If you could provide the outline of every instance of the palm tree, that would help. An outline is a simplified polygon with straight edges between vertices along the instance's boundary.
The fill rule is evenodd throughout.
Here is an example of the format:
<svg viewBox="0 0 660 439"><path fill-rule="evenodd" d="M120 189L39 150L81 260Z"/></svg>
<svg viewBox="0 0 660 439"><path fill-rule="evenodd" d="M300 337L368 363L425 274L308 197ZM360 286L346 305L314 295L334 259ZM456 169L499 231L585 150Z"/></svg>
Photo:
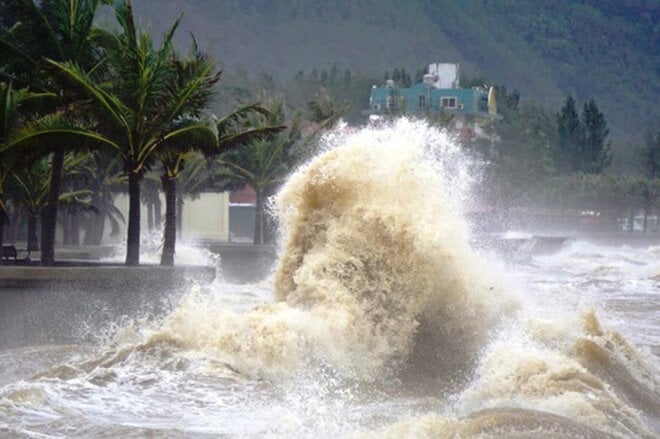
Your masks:
<svg viewBox="0 0 660 439"><path fill-rule="evenodd" d="M218 136L215 144L210 143L208 139L198 139L181 137L174 141L168 142L159 154L159 158L163 166L162 182L166 201L166 206L163 250L160 265L173 266L177 231L177 217L180 226L183 204L183 193L192 193L199 192L208 179L203 178L206 161L198 152L202 152L206 157L242 147L253 141L272 137L285 128L281 125L268 125L256 127L245 127L249 117L256 114L267 115L269 113L257 105L247 105L233 111L214 123ZM183 180L182 190L177 191L177 181L184 169L188 169L184 175L189 177Z"/></svg>
<svg viewBox="0 0 660 439"><path fill-rule="evenodd" d="M221 185L227 188L249 185L254 189L256 195L255 216L255 225L253 239L254 244L262 244L271 241L272 231L268 221L267 208L267 199L284 180L293 169L309 157L313 152L315 141L321 132L334 126L349 109L346 102L339 107L323 88L308 105L310 123L303 134L301 127L300 111L294 114L288 130L281 132L276 136L268 139L263 138L252 141L245 147L221 155L217 161L220 166L217 175L225 180ZM269 112L252 118L250 122L252 127L283 125L286 119L283 98L270 99L266 108Z"/></svg>
<svg viewBox="0 0 660 439"><path fill-rule="evenodd" d="M299 126L300 114L296 113L288 130L282 132L271 138L261 138L253 140L243 147L221 154L216 161L219 166L216 175L225 181L219 185L223 188L250 185L255 191L256 195L255 218L255 226L253 240L254 244L262 244L267 241L266 208L266 199L284 179L296 164L301 156L301 136ZM267 106L268 114L253 117L250 123L253 127L266 126L283 126L286 116L284 110L284 101L280 98L270 100Z"/></svg>
<svg viewBox="0 0 660 439"><path fill-rule="evenodd" d="M106 219L111 227L110 236L119 235L120 223L126 222L122 213L115 205L114 200L115 194L126 187L126 178L120 162L106 151L94 151L91 155L89 160L84 163L81 170L87 187L91 192L90 204L93 208L88 210L89 214L84 229L83 245L100 245L104 234Z"/></svg>
<svg viewBox="0 0 660 439"><path fill-rule="evenodd" d="M2 244L4 228L8 218L4 195L4 184L8 176L24 164L25 154L17 149L9 147L10 143L26 122L32 112L30 106L32 102L36 102L51 98L52 94L44 93L33 93L24 88L15 90L11 83L0 83L0 248Z"/></svg>
<svg viewBox="0 0 660 439"><path fill-rule="evenodd" d="M177 215L178 207L183 205L181 196L177 204L177 182L184 167L188 164L198 170L205 165L205 160L199 159L200 155L194 151L207 142L214 148L217 144L217 138L203 142L180 138L179 141L168 142L157 155L163 166L163 172L161 176L162 189L165 194L165 222L163 230L163 247L160 264L164 266L173 266L177 231Z"/></svg>
<svg viewBox="0 0 660 439"><path fill-rule="evenodd" d="M53 165L48 157L42 157L30 165L12 173L12 179L15 183L14 198L15 203L24 207L28 217L28 243L27 248L28 252L39 250L39 241L37 237L37 226L39 216L48 200L50 182L48 168ZM69 191L60 194L59 201L69 206L79 208L90 208L89 198L92 191L84 189ZM80 164L87 159L86 155L67 154L64 161L63 168L68 175L76 174L80 168Z"/></svg>
<svg viewBox="0 0 660 439"><path fill-rule="evenodd" d="M175 142L177 138L194 136L211 138L216 135L206 122L176 124L179 119L200 110L200 102L207 102L212 87L219 78L212 63L201 65L182 81L176 72L177 63L173 61L172 39L178 26L178 19L165 35L159 47L155 46L149 34L136 28L130 1L120 0L113 6L120 30L118 34L109 34L106 63L114 79L111 83L103 84L96 81L82 67L70 62L50 62L76 91L90 100L91 104L86 110L93 113L96 121L102 121L97 132L93 134L96 140L109 146L122 158L128 178L129 194L129 208L126 265L139 265L140 235L140 182L155 153L169 142Z"/></svg>
<svg viewBox="0 0 660 439"><path fill-rule="evenodd" d="M100 55L99 47L96 43L98 34L93 26L95 15L102 0L52 0L44 1L24 0L16 0L7 4L4 12L15 19L14 25L2 29L0 33L0 54L5 55L11 72L14 77L39 90L52 90L58 94L59 100L50 110L71 108L72 102L69 96L63 93L64 88L51 75L45 74L48 70L46 59L74 63L87 71L91 70L98 62ZM52 160L50 186L48 201L42 216L42 265L51 265L54 261L54 247L59 195L62 185L64 156L68 145L64 143L55 143L51 140Z"/></svg>
<svg viewBox="0 0 660 439"><path fill-rule="evenodd" d="M11 181L15 186L12 191L13 195L12 199L15 204L19 206L23 206L27 215L28 223L27 248L28 252L39 250L39 241L37 233L37 228L40 210L45 204L48 191L48 180L47 173L49 165L47 158L41 158L30 166L13 173Z"/></svg>

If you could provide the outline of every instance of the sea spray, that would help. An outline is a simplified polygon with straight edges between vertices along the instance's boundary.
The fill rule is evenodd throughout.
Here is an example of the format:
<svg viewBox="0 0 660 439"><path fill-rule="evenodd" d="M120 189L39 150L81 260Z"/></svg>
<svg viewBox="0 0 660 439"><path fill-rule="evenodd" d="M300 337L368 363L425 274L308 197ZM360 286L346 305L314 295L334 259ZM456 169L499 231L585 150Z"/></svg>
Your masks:
<svg viewBox="0 0 660 439"><path fill-rule="evenodd" d="M578 422L587 429L618 437L653 437L640 416L640 410L649 414L657 413L660 400L655 390L657 385L653 366L645 361L643 356L624 341L618 332L603 330L593 310L569 319L555 317L525 316L515 322L515 326L503 330L499 337L493 337L489 346L482 354L473 382L457 396L457 414L474 418L474 414L485 409L502 409L530 410L542 414L550 414L569 423ZM530 421L537 422L543 417L535 413ZM557 421L553 418L546 420L554 425ZM526 427L532 429L532 423Z"/></svg>
<svg viewBox="0 0 660 439"><path fill-rule="evenodd" d="M145 346L163 343L208 359L224 374L282 382L332 381L335 388L348 380L361 382L396 381L403 387L415 388L415 379L425 379L427 394L445 397L448 388L454 393L450 410L397 423L379 433L396 436L400 431L426 431L430 434L495 437L508 434L601 437L651 436L637 409L651 414L658 404L654 371L617 332L604 330L593 311L578 318L553 301L545 301L541 307L530 306L529 298L510 295L514 282L501 276L498 265L485 263L468 245L468 229L460 212L470 195L467 159L441 132L404 120L393 125L333 135L319 155L293 175L276 197L275 204L283 235L280 261L274 276L275 300L241 312L230 311L221 297L196 292L187 296L159 329L149 336Z"/></svg>
<svg viewBox="0 0 660 439"><path fill-rule="evenodd" d="M186 236L182 239L177 237L176 247L175 262L178 265L205 265L217 267L221 267L221 263L220 256L207 248L200 246L198 240L191 236ZM159 264L161 258L163 243L163 234L162 230L156 229L142 233L140 248L140 259L143 264ZM106 262L120 262L124 261L126 250L126 245L125 241L121 241L113 245L114 250L111 256L101 259Z"/></svg>
<svg viewBox="0 0 660 439"><path fill-rule="evenodd" d="M503 313L515 309L515 301L505 294L498 277L469 249L467 227L460 215L462 194L468 194L467 183L451 173L461 169L460 160L466 160L443 133L422 124L402 120L391 126L363 130L338 136L339 143L331 146L292 176L275 199L283 236L283 247L275 278L276 303L262 305L249 313L238 315L218 309L209 310L208 304L198 298L185 301L163 326L179 341L195 349L210 350L223 357L228 365L248 375L272 379L295 372L301 368L323 366L346 378L368 381L403 373L414 375L420 373L451 379L471 369L489 333Z"/></svg>
<svg viewBox="0 0 660 439"><path fill-rule="evenodd" d="M482 353L474 379L466 388L452 397L454 403L450 410L409 417L376 431L365 431L350 437L369 438L427 437L437 438L472 437L485 438L515 437L536 438L652 438L658 436L645 421L656 422L658 410L657 369L615 331L603 327L592 310L570 320L523 316L511 328L502 328Z"/></svg>
<svg viewBox="0 0 660 439"><path fill-rule="evenodd" d="M361 130L315 160L292 177L276 199L286 241L274 284L277 297L293 306L306 309L332 323L335 342L346 346L354 357L373 360L377 374L382 367L403 365L449 375L467 366L504 308L512 304L504 295L497 279L469 249L467 227L460 214L462 200L469 192L463 174L467 160L444 134L423 124L400 120L392 126Z"/></svg>

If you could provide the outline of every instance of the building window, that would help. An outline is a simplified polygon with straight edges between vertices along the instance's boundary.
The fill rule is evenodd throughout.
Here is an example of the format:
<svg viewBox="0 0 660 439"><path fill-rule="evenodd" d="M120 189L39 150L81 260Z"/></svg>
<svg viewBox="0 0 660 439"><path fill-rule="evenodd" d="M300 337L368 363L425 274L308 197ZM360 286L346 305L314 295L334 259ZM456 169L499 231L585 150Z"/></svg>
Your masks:
<svg viewBox="0 0 660 439"><path fill-rule="evenodd" d="M441 107L444 108L448 108L453 109L457 108L457 101L455 97L441 97Z"/></svg>
<svg viewBox="0 0 660 439"><path fill-rule="evenodd" d="M418 95L419 101L419 108L422 109L426 108L426 96L424 95Z"/></svg>

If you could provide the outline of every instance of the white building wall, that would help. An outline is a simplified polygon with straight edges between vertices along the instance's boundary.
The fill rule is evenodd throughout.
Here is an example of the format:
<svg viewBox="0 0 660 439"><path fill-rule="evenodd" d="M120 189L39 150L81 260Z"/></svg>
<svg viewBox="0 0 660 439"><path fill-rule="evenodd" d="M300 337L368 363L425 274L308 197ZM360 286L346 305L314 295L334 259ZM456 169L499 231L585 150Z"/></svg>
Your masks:
<svg viewBox="0 0 660 439"><path fill-rule="evenodd" d="M199 198L194 200L186 199L184 205L183 214L182 233L184 237L189 238L220 240L227 241L229 238L229 192L221 193L202 193Z"/></svg>
<svg viewBox="0 0 660 439"><path fill-rule="evenodd" d="M429 65L428 73L435 77L434 87L438 88L451 89L459 88L459 64L451 63L433 63Z"/></svg>
<svg viewBox="0 0 660 439"><path fill-rule="evenodd" d="M202 193L198 199L194 200L186 198L184 201L182 231L183 239L203 239L227 241L229 237L229 192L220 193ZM115 205L122 212L127 222L128 218L128 194L117 194L115 198ZM141 228L142 234L147 233L147 206L141 205ZM126 240L127 224L122 224L118 239L120 243ZM118 240L107 237L110 228L106 225L104 243L112 242ZM161 195L162 209L161 215L165 216L165 200Z"/></svg>

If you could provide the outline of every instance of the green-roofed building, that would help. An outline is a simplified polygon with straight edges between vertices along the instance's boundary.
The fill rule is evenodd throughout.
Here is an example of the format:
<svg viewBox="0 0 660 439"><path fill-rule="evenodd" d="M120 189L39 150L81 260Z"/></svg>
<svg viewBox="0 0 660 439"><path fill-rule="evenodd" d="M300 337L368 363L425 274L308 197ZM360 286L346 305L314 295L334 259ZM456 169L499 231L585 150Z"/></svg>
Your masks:
<svg viewBox="0 0 660 439"><path fill-rule="evenodd" d="M429 65L428 73L423 77L423 81L411 87L404 88L400 87L392 80L388 79L383 87L373 86L371 91L369 109L363 112L374 118L390 115L426 115L441 114L445 116L448 121L448 128L457 133L466 140L473 140L479 137L486 137L484 127L493 120L500 118L497 114L494 91L483 88L476 88L464 89L459 86L458 74L459 64L436 63Z"/></svg>

